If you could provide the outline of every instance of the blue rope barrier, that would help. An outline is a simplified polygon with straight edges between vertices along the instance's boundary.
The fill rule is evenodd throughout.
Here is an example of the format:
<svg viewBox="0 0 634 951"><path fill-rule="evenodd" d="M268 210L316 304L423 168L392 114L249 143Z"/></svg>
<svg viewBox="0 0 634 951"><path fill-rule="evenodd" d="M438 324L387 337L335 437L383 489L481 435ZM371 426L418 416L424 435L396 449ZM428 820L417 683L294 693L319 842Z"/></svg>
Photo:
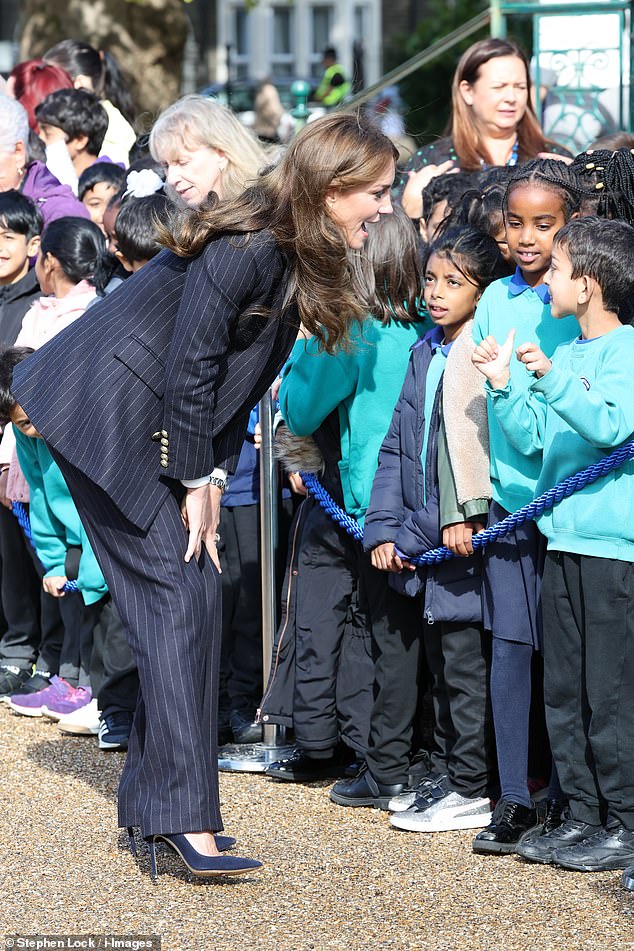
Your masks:
<svg viewBox="0 0 634 951"><path fill-rule="evenodd" d="M475 549L483 548L492 542L508 534L524 522L535 519L564 499L591 484L634 458L634 440L621 446L599 461L576 473L542 494L532 501L494 525L483 530L472 537L472 544ZM363 538L363 531L356 520L338 506L312 473L300 473L307 490L330 517L355 539L362 542ZM399 551L398 554L414 565L419 566L439 563L456 555L444 545L410 558Z"/></svg>
<svg viewBox="0 0 634 951"><path fill-rule="evenodd" d="M17 519L27 539L35 551L36 550L33 541L30 520L27 510L23 503L15 501L12 504L12 510L13 514ZM76 581L68 580L65 584L62 590L65 592L74 592L78 591L78 586Z"/></svg>

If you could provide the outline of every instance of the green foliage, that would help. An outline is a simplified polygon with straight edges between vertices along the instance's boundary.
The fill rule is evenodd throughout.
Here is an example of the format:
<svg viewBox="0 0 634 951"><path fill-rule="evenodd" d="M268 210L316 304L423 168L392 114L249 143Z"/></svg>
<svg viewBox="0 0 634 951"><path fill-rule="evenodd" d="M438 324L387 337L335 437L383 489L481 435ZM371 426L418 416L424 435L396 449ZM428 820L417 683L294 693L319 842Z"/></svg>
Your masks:
<svg viewBox="0 0 634 951"><path fill-rule="evenodd" d="M450 115L451 85L454 72L460 56L473 43L488 36L490 32L486 26L425 67L420 68L402 81L399 86L404 108L404 115L408 132L421 144L432 141L445 132ZM459 27L488 7L488 0L429 0L425 17L420 21L414 34L396 39L385 51L385 69L390 70ZM513 18L513 38L530 51L530 25Z"/></svg>

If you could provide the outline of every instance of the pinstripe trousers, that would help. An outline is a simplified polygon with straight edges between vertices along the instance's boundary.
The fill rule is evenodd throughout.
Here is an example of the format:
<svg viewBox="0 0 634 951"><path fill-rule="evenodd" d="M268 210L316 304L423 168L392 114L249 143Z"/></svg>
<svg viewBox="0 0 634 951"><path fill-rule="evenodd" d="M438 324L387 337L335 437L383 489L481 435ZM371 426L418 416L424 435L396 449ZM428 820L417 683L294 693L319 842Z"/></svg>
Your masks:
<svg viewBox="0 0 634 951"><path fill-rule="evenodd" d="M54 451L122 620L138 670L140 689L128 752L119 787L119 826L139 826L143 835L221 830L217 767L217 720L218 678L221 632L221 586L218 572L203 548L200 560L183 561L188 541L176 495L169 494L146 533L131 524L104 491Z"/></svg>

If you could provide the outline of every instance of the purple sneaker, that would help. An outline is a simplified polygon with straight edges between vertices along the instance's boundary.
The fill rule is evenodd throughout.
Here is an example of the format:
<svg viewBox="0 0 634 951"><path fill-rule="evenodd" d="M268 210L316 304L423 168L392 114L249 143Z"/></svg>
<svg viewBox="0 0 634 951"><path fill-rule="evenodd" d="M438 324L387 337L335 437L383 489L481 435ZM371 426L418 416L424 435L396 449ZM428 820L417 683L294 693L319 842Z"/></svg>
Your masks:
<svg viewBox="0 0 634 951"><path fill-rule="evenodd" d="M59 676L52 676L49 686L34 693L26 694L17 694L10 697L8 704L10 708L19 714L32 717L42 717L46 704L53 704L63 698L69 697L74 688Z"/></svg>
<svg viewBox="0 0 634 951"><path fill-rule="evenodd" d="M48 699L41 709L42 716L46 717L52 720L58 721L61 717L74 712L90 703L92 696L90 687L70 687L70 694L56 697Z"/></svg>

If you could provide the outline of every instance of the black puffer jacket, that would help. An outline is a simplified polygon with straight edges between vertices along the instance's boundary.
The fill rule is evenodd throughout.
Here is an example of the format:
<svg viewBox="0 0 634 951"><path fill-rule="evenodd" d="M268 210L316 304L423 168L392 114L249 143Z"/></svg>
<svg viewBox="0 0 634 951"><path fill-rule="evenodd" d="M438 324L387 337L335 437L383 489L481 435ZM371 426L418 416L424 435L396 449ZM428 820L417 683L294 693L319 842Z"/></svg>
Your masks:
<svg viewBox="0 0 634 951"><path fill-rule="evenodd" d="M414 345L403 387L387 434L379 454L379 462L364 527L364 547L368 551L385 542L394 542L398 550L412 556L443 544L440 526L437 457L441 387L436 391L429 433L424 472L421 459L425 422L424 413L427 372L433 356L432 344L442 341L442 329L434 328L423 340ZM408 570L390 576L391 585L402 593L412 597L424 593L424 613L427 621L478 622L482 619L480 558L477 554L467 559L457 558L412 572Z"/></svg>
<svg viewBox="0 0 634 951"><path fill-rule="evenodd" d="M42 296L40 288L35 275L35 271L32 267L24 277L15 283L0 287L0 343L5 346L13 346L21 328L24 316L34 302Z"/></svg>

